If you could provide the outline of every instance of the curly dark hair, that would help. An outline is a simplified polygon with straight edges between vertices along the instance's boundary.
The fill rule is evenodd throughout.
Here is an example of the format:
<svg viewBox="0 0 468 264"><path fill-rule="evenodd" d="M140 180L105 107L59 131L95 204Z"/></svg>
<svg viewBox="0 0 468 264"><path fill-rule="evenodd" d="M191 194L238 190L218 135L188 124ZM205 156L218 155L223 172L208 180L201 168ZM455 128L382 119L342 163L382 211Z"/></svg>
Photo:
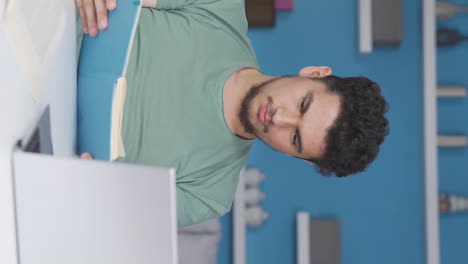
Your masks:
<svg viewBox="0 0 468 264"><path fill-rule="evenodd" d="M325 139L326 143L324 155L318 159L307 159L317 165L318 172L324 176L329 176L334 173L337 177L342 177L364 171L368 166L376 157L379 151L380 144L383 142L385 136L389 134L389 123L384 115L388 110L388 104L382 95L379 85L365 77L353 77L343 78L332 75L320 78L310 78L326 85L328 91L340 96L340 113L330 128Z"/></svg>

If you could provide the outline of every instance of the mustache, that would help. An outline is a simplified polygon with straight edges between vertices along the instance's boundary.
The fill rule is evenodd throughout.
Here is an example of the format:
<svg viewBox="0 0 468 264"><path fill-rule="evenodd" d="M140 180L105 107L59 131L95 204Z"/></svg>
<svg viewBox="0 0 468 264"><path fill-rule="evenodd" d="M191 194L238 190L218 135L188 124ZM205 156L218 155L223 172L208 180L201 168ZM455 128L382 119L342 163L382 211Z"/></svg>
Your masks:
<svg viewBox="0 0 468 264"><path fill-rule="evenodd" d="M273 122L273 116L275 115L277 110L273 107L274 105L273 100L271 96L269 96L267 97L268 101L268 107L267 111L268 117L268 121L264 127L263 131L264 133L268 133L271 126L271 125L275 124Z"/></svg>
<svg viewBox="0 0 468 264"><path fill-rule="evenodd" d="M250 120L250 110L251 112L250 106L251 102L257 97L260 92L265 89L268 85L284 78L291 77L289 76L284 76L282 77L278 77L274 78L262 83L253 84L249 91L245 96L241 104L241 108L238 114L240 121L244 127L245 131L252 134L256 135L256 131L253 125ZM273 106L273 99L266 97ZM262 130L258 131L259 132Z"/></svg>

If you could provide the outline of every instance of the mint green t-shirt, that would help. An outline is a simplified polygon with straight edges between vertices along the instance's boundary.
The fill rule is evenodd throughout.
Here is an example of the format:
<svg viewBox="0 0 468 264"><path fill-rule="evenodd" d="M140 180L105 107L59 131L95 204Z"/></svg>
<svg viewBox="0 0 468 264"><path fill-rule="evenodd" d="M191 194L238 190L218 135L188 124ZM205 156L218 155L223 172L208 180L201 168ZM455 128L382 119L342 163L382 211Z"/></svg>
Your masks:
<svg viewBox="0 0 468 264"><path fill-rule="evenodd" d="M229 211L233 202L239 174L253 142L240 139L231 133L225 121L223 110L223 89L226 81L233 73L244 67L259 68L247 34L247 25L243 0L159 0L157 9L143 8L133 45L127 73L127 94L125 100L122 133L126 156L117 161L140 164L175 168L177 177L177 210L179 227L201 222L224 214Z"/></svg>

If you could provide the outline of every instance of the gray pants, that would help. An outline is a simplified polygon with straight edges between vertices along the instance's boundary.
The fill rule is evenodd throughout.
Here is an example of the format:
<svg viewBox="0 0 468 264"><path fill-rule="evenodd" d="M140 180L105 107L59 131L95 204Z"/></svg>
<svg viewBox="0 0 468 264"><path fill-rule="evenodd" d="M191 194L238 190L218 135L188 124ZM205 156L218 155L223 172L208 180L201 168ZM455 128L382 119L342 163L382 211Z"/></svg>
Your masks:
<svg viewBox="0 0 468 264"><path fill-rule="evenodd" d="M178 244L179 264L215 264L216 262L219 241L221 236L221 225L219 219L217 218L202 223L182 228L178 230Z"/></svg>

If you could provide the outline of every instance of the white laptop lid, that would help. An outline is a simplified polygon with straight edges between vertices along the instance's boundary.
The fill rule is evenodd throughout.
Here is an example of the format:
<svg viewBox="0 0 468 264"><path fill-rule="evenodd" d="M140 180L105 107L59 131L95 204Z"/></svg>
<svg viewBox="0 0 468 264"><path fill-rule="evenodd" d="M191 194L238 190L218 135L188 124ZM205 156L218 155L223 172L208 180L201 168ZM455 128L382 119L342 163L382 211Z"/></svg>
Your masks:
<svg viewBox="0 0 468 264"><path fill-rule="evenodd" d="M19 255L19 263L24 264L152 264L158 263L177 264L175 182L175 175L173 169L166 169L105 162L53 157L46 155L17 151L14 155L14 170L16 199Z"/></svg>

